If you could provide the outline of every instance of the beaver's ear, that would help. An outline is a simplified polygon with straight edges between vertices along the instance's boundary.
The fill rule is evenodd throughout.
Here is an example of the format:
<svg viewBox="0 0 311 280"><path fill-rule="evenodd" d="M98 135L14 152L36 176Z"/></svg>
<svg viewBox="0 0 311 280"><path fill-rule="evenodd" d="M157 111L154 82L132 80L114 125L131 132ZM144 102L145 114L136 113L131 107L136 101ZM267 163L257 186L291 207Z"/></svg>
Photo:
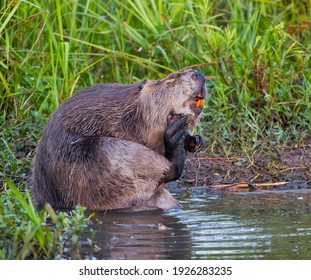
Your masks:
<svg viewBox="0 0 311 280"><path fill-rule="evenodd" d="M147 79L144 79L146 80L141 81L139 85L138 86L139 90L142 90L145 84L147 83Z"/></svg>

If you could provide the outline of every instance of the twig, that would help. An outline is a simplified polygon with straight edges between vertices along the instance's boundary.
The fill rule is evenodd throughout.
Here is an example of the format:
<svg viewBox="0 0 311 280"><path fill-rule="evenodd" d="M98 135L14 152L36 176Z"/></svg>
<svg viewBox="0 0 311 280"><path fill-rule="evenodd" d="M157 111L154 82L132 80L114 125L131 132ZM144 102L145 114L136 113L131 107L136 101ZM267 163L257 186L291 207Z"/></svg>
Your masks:
<svg viewBox="0 0 311 280"><path fill-rule="evenodd" d="M294 170L305 169L309 168L309 166L304 166L300 167L293 167L284 169L279 171L278 173L281 173Z"/></svg>
<svg viewBox="0 0 311 280"><path fill-rule="evenodd" d="M217 160L233 160L241 158L243 158L243 156L233 156L235 157L220 158L204 157L199 157L200 160L206 160L210 161ZM190 160L197 160L197 157L193 157L195 158L190 158Z"/></svg>
<svg viewBox="0 0 311 280"><path fill-rule="evenodd" d="M239 187L243 188L245 187L249 187L250 184L245 182L239 182L241 183L224 184L208 186L208 188L212 188L223 189L231 187ZM255 187L262 187L279 186L288 184L288 182L272 182L270 183L257 183L251 184Z"/></svg>
<svg viewBox="0 0 311 280"><path fill-rule="evenodd" d="M217 76L205 76L205 77L206 80L210 80L217 79Z"/></svg>
<svg viewBox="0 0 311 280"><path fill-rule="evenodd" d="M197 68L202 66L206 66L219 64L219 62L208 62L204 63L201 63L188 66L181 69L178 71L183 71L185 70Z"/></svg>
<svg viewBox="0 0 311 280"><path fill-rule="evenodd" d="M7 174L3 174L1 171L0 173L0 177L3 177L4 179L5 176L11 178L25 179L29 179L31 177L26 175L24 176L19 175Z"/></svg>
<svg viewBox="0 0 311 280"><path fill-rule="evenodd" d="M217 65L218 65L222 62L229 62L230 60L230 58L226 58L220 61L214 62L212 62L200 63L188 66L181 69L178 71L183 71L185 70L197 68L202 66ZM212 77L218 78L216 77L218 76L206 76L206 79L208 79Z"/></svg>

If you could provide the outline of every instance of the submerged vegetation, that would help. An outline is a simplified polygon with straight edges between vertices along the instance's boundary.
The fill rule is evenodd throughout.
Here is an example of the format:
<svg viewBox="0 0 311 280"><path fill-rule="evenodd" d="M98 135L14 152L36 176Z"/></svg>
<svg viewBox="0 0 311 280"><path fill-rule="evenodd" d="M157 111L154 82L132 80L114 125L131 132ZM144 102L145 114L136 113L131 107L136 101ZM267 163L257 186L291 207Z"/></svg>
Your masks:
<svg viewBox="0 0 311 280"><path fill-rule="evenodd" d="M83 214L83 208L79 208L69 214L61 212L55 214L50 208L38 213L33 207L28 192L24 191L30 171L31 159L37 142L40 138L42 129L49 115L67 98L87 85L104 82L131 83L141 79L159 79L172 72L194 65L207 76L210 93L202 121L197 129L204 134L209 150L213 153L230 154L241 151L250 154L255 150L272 149L278 145L305 145L311 148L311 9L308 0L252 1L235 0L227 1L154 0L150 1L132 0L118 1L114 0L40 1L1 0L0 13L0 142L0 178L1 182L0 225L1 237L0 258L53 258L62 257L63 242L70 239L72 244L88 221Z"/></svg>

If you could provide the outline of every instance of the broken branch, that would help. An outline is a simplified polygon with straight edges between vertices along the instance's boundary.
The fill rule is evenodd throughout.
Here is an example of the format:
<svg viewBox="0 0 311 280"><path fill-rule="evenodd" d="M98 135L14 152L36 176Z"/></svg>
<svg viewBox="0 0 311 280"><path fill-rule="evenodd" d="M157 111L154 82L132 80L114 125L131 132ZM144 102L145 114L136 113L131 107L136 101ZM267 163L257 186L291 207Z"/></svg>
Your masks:
<svg viewBox="0 0 311 280"><path fill-rule="evenodd" d="M239 182L241 183L224 184L208 186L208 188L212 188L223 189L231 187L241 187L239 188L249 187L250 184L245 182ZM252 186L257 187L266 187L279 186L288 184L288 182L272 182L270 183L257 183L251 184Z"/></svg>

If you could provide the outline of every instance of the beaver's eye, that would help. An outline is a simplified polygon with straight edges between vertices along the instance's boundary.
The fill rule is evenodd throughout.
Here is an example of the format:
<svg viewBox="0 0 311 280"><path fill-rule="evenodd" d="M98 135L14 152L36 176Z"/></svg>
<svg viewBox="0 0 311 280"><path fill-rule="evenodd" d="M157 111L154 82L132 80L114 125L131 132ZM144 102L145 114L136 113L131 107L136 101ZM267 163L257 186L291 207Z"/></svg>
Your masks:
<svg viewBox="0 0 311 280"><path fill-rule="evenodd" d="M191 78L195 81L201 80L199 81L205 81L205 77L202 73L196 72L191 74Z"/></svg>
<svg viewBox="0 0 311 280"><path fill-rule="evenodd" d="M197 80L199 80L199 76L195 73L191 75L191 78L196 81Z"/></svg>

